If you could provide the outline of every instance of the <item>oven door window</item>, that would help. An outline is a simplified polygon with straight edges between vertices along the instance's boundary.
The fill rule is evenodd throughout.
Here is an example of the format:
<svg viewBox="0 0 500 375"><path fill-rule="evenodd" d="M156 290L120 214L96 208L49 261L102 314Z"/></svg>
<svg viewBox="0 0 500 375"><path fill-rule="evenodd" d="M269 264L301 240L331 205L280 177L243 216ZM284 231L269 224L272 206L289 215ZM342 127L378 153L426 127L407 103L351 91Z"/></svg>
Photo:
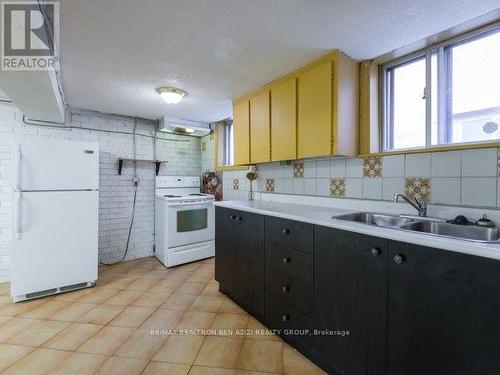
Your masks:
<svg viewBox="0 0 500 375"><path fill-rule="evenodd" d="M201 230L207 228L208 224L207 225L208 210L205 208L201 209L187 210L177 211L177 232L188 232Z"/></svg>

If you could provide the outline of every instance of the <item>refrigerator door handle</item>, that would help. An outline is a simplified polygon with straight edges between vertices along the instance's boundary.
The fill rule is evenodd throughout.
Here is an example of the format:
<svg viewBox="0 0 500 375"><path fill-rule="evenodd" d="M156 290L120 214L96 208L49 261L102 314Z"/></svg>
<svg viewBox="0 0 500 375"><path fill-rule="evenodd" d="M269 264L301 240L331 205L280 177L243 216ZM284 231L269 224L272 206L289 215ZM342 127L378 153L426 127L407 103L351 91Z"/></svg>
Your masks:
<svg viewBox="0 0 500 375"><path fill-rule="evenodd" d="M18 240L22 239L23 231L23 197L22 192L17 192L16 195L15 216L15 229L16 239Z"/></svg>
<svg viewBox="0 0 500 375"><path fill-rule="evenodd" d="M21 144L19 144L18 147L16 154L16 183L15 190L18 191L22 191L22 177L23 173L22 156L22 151Z"/></svg>

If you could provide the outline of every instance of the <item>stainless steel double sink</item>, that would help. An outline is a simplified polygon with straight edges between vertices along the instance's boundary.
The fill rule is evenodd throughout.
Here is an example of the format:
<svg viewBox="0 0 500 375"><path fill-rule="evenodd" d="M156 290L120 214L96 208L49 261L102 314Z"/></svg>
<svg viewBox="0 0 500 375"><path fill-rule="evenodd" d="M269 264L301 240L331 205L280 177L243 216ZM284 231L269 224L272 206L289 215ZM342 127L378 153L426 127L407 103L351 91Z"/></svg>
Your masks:
<svg viewBox="0 0 500 375"><path fill-rule="evenodd" d="M357 212L332 217L333 219L362 223L374 226L397 229L428 234L438 236L477 242L491 243L500 242L500 229L495 227L493 228L482 227L471 225L462 225L452 224L441 221L434 221L429 218L423 219L409 218L401 216L366 212Z"/></svg>

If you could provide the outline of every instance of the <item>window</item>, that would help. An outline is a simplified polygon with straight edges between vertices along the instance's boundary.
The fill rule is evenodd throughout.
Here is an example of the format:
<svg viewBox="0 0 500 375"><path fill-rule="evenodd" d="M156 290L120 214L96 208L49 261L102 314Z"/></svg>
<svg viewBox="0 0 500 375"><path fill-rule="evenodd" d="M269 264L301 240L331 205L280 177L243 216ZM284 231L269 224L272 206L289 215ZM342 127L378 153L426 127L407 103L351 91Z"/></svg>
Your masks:
<svg viewBox="0 0 500 375"><path fill-rule="evenodd" d="M233 121L229 121L223 125L223 159L222 161L224 166L234 165L233 139Z"/></svg>
<svg viewBox="0 0 500 375"><path fill-rule="evenodd" d="M449 42L430 47L425 50L383 66L382 86L383 94L383 150L392 150L484 141L495 141L500 139L500 27L488 31L457 38Z"/></svg>

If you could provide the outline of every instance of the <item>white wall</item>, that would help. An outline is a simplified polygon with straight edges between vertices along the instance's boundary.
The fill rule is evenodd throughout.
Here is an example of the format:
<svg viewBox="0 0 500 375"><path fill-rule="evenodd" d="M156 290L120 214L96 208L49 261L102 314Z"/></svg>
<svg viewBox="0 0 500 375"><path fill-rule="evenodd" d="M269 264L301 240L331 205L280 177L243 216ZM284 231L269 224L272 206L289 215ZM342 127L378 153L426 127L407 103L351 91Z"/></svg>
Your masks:
<svg viewBox="0 0 500 375"><path fill-rule="evenodd" d="M91 128L98 130L64 129L41 127L23 124L21 112L11 104L0 104L0 282L8 280L11 263L12 233L12 174L11 140L16 137L98 141L100 146L99 258L103 261L110 262L120 259L125 248L132 208L133 196L133 187L131 181L134 167L130 164L124 165L121 177L117 175L117 158L122 157L133 158L133 135L102 132L104 131L117 131L131 133L133 129L133 121L118 117L95 115L72 115L70 126ZM137 174L140 179L135 216L127 259L136 258L153 255L154 212L154 164L137 163ZM200 139L194 137L160 134L159 136L170 140L157 140L157 158L169 162L161 166L160 175L194 175L199 176L201 172ZM153 139L154 131L152 125L137 125L137 133L148 136L136 136L137 158L153 159Z"/></svg>

